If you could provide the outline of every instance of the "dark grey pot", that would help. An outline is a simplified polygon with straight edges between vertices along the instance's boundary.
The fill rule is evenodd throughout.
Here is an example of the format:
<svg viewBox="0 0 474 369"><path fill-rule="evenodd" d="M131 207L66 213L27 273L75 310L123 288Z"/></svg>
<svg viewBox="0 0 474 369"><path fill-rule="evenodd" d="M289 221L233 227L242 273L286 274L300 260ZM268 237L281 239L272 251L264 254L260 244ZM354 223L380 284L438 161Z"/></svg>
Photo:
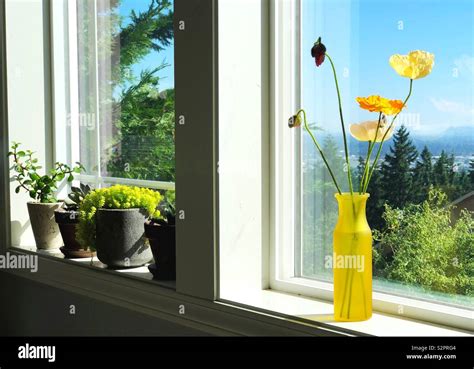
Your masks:
<svg viewBox="0 0 474 369"><path fill-rule="evenodd" d="M99 209L97 213L96 228L96 242L97 256L100 261L111 268L121 268L138 267L150 262L153 258L152 253L144 233L144 229L143 225L146 219L146 215L139 209Z"/></svg>

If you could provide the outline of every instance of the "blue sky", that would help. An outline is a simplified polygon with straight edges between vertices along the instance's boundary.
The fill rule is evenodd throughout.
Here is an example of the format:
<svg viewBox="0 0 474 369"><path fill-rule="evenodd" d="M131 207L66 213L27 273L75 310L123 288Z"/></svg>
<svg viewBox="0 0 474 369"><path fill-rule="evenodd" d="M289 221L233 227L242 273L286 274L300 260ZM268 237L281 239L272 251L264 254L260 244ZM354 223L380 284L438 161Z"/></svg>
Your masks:
<svg viewBox="0 0 474 369"><path fill-rule="evenodd" d="M134 72L138 75L142 70L155 68L164 62L170 66L160 71L158 74L162 79L160 82L160 90L163 90L174 87L174 52L173 43L167 48L159 53L154 51L149 54L139 63L133 68ZM124 24L127 24L129 20L129 15L133 9L138 15L138 13L147 9L150 3L150 0L122 0L119 10L121 16L125 17L124 20ZM173 1L171 1L172 5Z"/></svg>
<svg viewBox="0 0 474 369"><path fill-rule="evenodd" d="M376 114L360 111L354 97L378 94L390 98L404 100L408 91L409 80L398 76L388 64L389 57L393 54L406 54L412 50L420 49L435 53L435 64L432 74L425 78L414 81L413 95L409 102L403 118L413 133L439 135L449 128L459 126L474 126L474 0L303 0L303 94L303 104L312 120L324 127L327 131L338 132L339 126L336 95L330 65L327 61L319 68L315 68L314 61L310 56L310 50L316 38L320 35L336 65L343 95L344 110L347 124L376 118Z"/></svg>
<svg viewBox="0 0 474 369"><path fill-rule="evenodd" d="M309 53L311 46L317 37L321 36L337 67L347 124L375 118L374 113L363 112L358 107L354 97L380 94L389 98L404 99L408 90L408 80L398 76L388 64L389 57L396 53L405 54L412 50L421 49L435 53L435 66L431 75L414 82L413 94L399 123L405 122L413 133L433 135L440 135L451 127L464 126L474 127L474 0L303 0L303 105L308 111L310 120L316 122L330 132L339 133L339 124L334 86L330 66L327 61L319 68L314 68L314 62ZM160 53L152 52L134 67L136 74L144 69L156 67L164 61L171 65L160 72L162 90L174 87L174 54L172 45ZM119 13L126 18L132 9L138 12L147 8L151 0L122 0Z"/></svg>

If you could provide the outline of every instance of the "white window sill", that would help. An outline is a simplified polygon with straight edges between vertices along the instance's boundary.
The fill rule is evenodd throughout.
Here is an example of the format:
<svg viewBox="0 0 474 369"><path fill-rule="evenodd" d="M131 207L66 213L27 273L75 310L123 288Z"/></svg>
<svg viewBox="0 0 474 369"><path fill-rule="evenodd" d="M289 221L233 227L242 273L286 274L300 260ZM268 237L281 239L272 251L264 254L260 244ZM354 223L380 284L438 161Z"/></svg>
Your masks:
<svg viewBox="0 0 474 369"><path fill-rule="evenodd" d="M118 269L116 270L110 269L104 264L97 259L97 257L93 257L91 263L91 258L81 258L73 259L75 258L66 259L59 249L51 251L39 250L34 246L22 246L20 247L14 247L14 249L21 250L25 250L36 253L43 256L61 259L69 263L76 263L94 269L104 270L113 274L115 273L138 279L142 279L148 281L153 281L164 287L175 289L176 285L175 281L156 281L148 268L149 263L141 267L124 269Z"/></svg>
<svg viewBox="0 0 474 369"><path fill-rule="evenodd" d="M333 307L332 303L296 295L269 290L253 291L233 289L232 293L220 297L227 303L237 302L240 304L249 306L271 312L275 312L289 317L296 317L297 319L307 323L314 322L323 323L333 327L340 328L365 335L382 336L474 336L469 331L465 331L406 318L384 314L374 312L372 318L366 321L360 322L336 322L333 318Z"/></svg>
<svg viewBox="0 0 474 369"><path fill-rule="evenodd" d="M151 281L152 277L146 266L118 271L106 269L104 265L95 259L91 268L89 259L65 259L61 264L54 261L62 258L62 254L41 253L44 257L37 273L17 271L27 278L65 288L72 288L76 293L80 290L84 290L88 296L95 294L100 298L115 298L120 304L147 306L160 314L168 309L168 314L177 315L177 321L193 319L191 312L196 308L196 322L203 321L203 312L199 310L204 308L210 311L207 324L215 328L216 315L223 314L228 317L220 321L232 326L224 327L226 331L248 335L272 335L278 332L282 334L299 335L327 333L331 335L337 334L348 335L398 336L473 336L472 332L465 331L386 314L374 313L369 321L349 323L333 321L332 316L333 305L329 302L270 290L260 290L251 292L239 288L225 289L231 293L221 294L220 301L212 302L188 297L175 292L175 282ZM189 304L188 313L184 316L179 315L177 308L182 303ZM242 325L241 319L254 321L251 326ZM94 269L103 271L100 276L94 273ZM72 265L83 266L79 269L71 269ZM12 252L28 249L12 248ZM116 280L117 275L128 277ZM175 301L170 306L169 298ZM285 328L280 327L284 321ZM232 320L226 320L230 315ZM258 326L257 321L263 325Z"/></svg>

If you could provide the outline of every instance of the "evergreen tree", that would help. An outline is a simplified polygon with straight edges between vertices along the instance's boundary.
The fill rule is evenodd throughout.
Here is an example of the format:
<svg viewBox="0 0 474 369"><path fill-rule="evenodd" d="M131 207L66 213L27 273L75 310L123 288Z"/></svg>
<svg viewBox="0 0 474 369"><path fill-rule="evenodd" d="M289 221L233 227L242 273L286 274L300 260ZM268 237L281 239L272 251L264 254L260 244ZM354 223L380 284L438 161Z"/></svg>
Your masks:
<svg viewBox="0 0 474 369"><path fill-rule="evenodd" d="M451 154L448 158L447 162L448 182L449 185L453 185L457 171L457 168L455 164L455 159L454 154Z"/></svg>
<svg viewBox="0 0 474 369"><path fill-rule="evenodd" d="M384 185L383 197L388 204L396 208L403 208L405 205L414 201L414 197L412 192L413 176L412 164L414 163L418 155L417 151L410 138L408 130L402 125L397 131L394 136L394 140L393 145L385 156L381 169L382 180Z"/></svg>
<svg viewBox="0 0 474 369"><path fill-rule="evenodd" d="M358 160L358 164L356 168L356 172L354 178L356 178L357 182L356 183L359 187L354 188L356 189L354 190L359 191L362 189L360 189L360 185L363 175L365 167L365 161L363 157L361 156L359 156Z"/></svg>
<svg viewBox="0 0 474 369"><path fill-rule="evenodd" d="M471 185L468 171L464 170L456 174L453 185L454 189L454 190L452 198L449 200L454 200L459 198L468 193L472 190L472 186Z"/></svg>
<svg viewBox="0 0 474 369"><path fill-rule="evenodd" d="M473 158L470 162L469 173L470 182L471 186L471 189L474 189L474 160Z"/></svg>
<svg viewBox="0 0 474 369"><path fill-rule="evenodd" d="M447 154L443 149L433 168L434 182L437 187L443 188L447 187L450 181L450 176L449 172L450 170L449 159Z"/></svg>
<svg viewBox="0 0 474 369"><path fill-rule="evenodd" d="M384 211L384 205L385 201L383 193L383 184L381 175L380 170L380 166L377 166L372 175L370 182L368 186L367 191L370 195L369 199L367 203L367 217L369 225L373 229L381 230L385 227L385 222L382 216Z"/></svg>
<svg viewBox="0 0 474 369"><path fill-rule="evenodd" d="M415 201L419 203L427 199L430 187L433 185L433 176L432 155L427 146L424 146L419 158L414 169L414 173L413 190L415 194Z"/></svg>
<svg viewBox="0 0 474 369"><path fill-rule="evenodd" d="M463 174L458 172L454 162L454 154L448 156L444 149L434 166L433 173L434 171L434 180L436 187L442 190L447 196L450 201L454 200L463 194L464 181Z"/></svg>
<svg viewBox="0 0 474 369"><path fill-rule="evenodd" d="M173 12L170 0L151 0L146 10L138 12L132 10L127 18L117 17L118 27L112 43L112 53L115 57L115 68L110 78L115 92L112 102L113 120L116 127L114 136L107 148L107 170L111 176L116 177L168 181L174 181L175 176L174 125L174 90L160 91L158 72L168 66L163 63L150 70L143 70L139 73L134 72L136 65L152 52L159 52L171 44L173 37Z"/></svg>

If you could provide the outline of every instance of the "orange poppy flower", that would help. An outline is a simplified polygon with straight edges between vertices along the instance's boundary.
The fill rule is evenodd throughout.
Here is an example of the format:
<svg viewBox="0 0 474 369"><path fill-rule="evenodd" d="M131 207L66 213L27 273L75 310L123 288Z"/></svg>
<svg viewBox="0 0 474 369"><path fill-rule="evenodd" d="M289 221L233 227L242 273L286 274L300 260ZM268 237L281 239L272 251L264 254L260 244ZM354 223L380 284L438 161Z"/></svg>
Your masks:
<svg viewBox="0 0 474 369"><path fill-rule="evenodd" d="M385 98L378 95L372 95L368 97L357 97L356 100L359 104L362 109L367 110L371 112L379 112L383 113L387 115L391 115L399 113L403 109L404 105L401 100L390 100Z"/></svg>

